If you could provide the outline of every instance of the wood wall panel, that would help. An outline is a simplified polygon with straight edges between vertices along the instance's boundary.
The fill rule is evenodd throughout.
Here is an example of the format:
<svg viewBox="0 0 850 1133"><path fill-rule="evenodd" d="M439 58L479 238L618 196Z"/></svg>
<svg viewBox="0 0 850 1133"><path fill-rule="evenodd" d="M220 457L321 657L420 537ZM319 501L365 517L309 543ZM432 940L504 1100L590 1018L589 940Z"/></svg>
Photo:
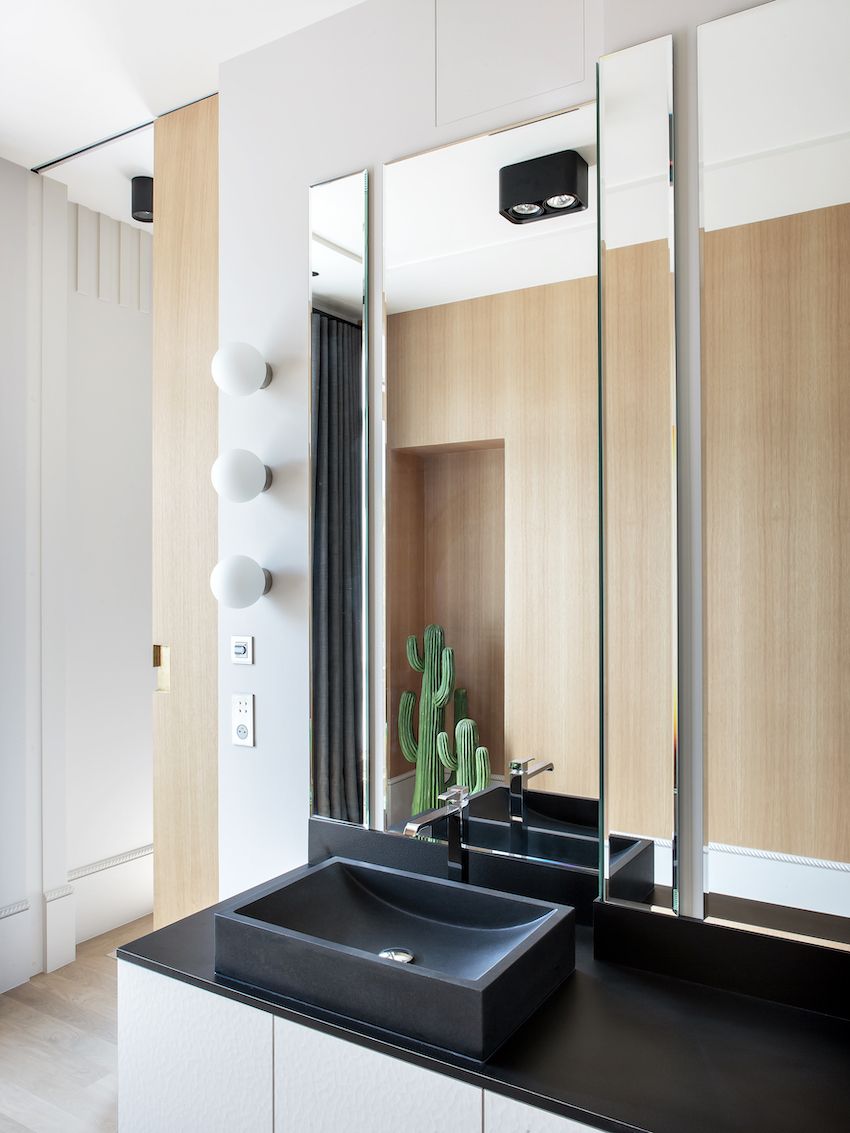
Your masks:
<svg viewBox="0 0 850 1133"><path fill-rule="evenodd" d="M605 250L603 264L604 308L604 430L605 650L606 816L609 830L668 839L673 835L676 655L675 518L675 399L673 286L667 240Z"/></svg>
<svg viewBox="0 0 850 1133"><path fill-rule="evenodd" d="M850 552L850 205L843 205L704 234L702 328L705 639L705 799L707 836L710 841L842 861L850 860Z"/></svg>
<svg viewBox="0 0 850 1133"><path fill-rule="evenodd" d="M408 688L417 693L417 704L414 716L418 728L418 698L421 678L412 671L407 661L405 644L408 636L414 632L421 638L426 624L422 576L425 562L424 496L424 461L415 453L389 450L388 455L387 493L386 610L387 644L388 777L393 777L413 770L402 754L398 739L398 711L401 692Z"/></svg>
<svg viewBox="0 0 850 1133"><path fill-rule="evenodd" d="M412 632L420 638L427 623L441 624L446 632L446 643L455 650L456 686L469 689L469 714L479 726L480 742L489 748L493 774L502 774L504 746L505 479L503 447L392 454L392 494L389 552L393 566L389 613L390 665L390 776L411 771L398 746L397 724L400 695L406 688L419 692L421 677L409 668L404 643ZM454 725L451 708L445 721L450 732ZM472 586L459 584L461 579L472 579Z"/></svg>
<svg viewBox="0 0 850 1133"><path fill-rule="evenodd" d="M591 277L390 316L388 323L388 441L391 449L504 441L505 758L544 755L554 761L557 770L535 782L535 787L590 796L598 794L598 543L596 278ZM482 586L473 571L460 570L453 583L462 590ZM390 553L387 572L390 608L399 579ZM400 648L390 628L390 656Z"/></svg>
<svg viewBox="0 0 850 1133"><path fill-rule="evenodd" d="M160 118L155 124L155 205L153 287L153 520L154 552L153 575L153 642L170 646L171 690L154 694L154 867L155 923L157 928L218 900L217 610L208 582L217 554L217 504L208 473L217 453L217 390L210 376L210 360L218 345L218 104L215 96Z"/></svg>

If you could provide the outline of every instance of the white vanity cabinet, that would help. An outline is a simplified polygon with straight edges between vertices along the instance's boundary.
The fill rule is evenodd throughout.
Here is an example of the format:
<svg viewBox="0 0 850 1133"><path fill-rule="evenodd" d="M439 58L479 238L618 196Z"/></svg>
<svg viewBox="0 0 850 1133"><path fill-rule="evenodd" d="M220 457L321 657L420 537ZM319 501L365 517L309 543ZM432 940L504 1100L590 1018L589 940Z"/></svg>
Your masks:
<svg viewBox="0 0 850 1133"><path fill-rule="evenodd" d="M593 1133L591 1127L551 1114L431 1070L423 1068L122 960L119 964L118 1058L119 1068L119 1133L340 1133L431 1133L442 1129L454 1133Z"/></svg>

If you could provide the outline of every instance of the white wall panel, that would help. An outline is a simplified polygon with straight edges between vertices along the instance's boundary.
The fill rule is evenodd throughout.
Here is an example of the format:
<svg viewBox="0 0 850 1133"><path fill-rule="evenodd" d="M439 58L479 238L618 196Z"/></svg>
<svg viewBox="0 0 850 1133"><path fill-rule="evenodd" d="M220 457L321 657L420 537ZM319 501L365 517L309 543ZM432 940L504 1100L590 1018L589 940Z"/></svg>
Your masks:
<svg viewBox="0 0 850 1133"><path fill-rule="evenodd" d="M515 4L508 8L489 0L435 0L436 51L436 121L438 126L577 84L592 74L599 45L587 42L587 14L600 7L591 0L536 0L532 11L522 14Z"/></svg>
<svg viewBox="0 0 850 1133"><path fill-rule="evenodd" d="M0 992L20 983L41 968L41 927L40 780L41 770L39 681L41 664L39 575L40 533L38 520L40 412L41 186L36 175L0 159L0 374L3 401L0 413L0 512L3 518L3 535L0 539L0 622L5 640L19 646L0 651L0 711L5 724L0 749Z"/></svg>

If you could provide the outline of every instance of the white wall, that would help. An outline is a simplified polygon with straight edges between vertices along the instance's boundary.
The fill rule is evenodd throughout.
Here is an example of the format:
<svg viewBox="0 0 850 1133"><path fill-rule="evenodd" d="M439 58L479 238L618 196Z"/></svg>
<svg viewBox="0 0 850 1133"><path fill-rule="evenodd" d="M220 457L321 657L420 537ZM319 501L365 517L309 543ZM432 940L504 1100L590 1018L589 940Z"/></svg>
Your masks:
<svg viewBox="0 0 850 1133"><path fill-rule="evenodd" d="M551 66L552 27L537 20L517 25L513 0L453 0L454 33L480 46L480 19L510 31L490 74L508 76L488 88L491 109L454 121L445 101L464 59L463 49L435 56L435 0L372 0L224 65L221 70L221 255L220 338L253 341L278 370L271 388L243 401L222 398L220 420L221 445L253 447L277 472L278 490L251 504L220 509L220 553L250 553L276 574L272 594L241 615L221 612L220 658L231 633L253 633L257 639L257 663L250 677L256 697L257 748L247 753L228 744L229 701L246 679L223 661L220 667L220 857L223 896L305 860L309 781L307 442L308 185L367 166L371 176L372 378L374 404L381 404L381 162L595 98L594 60L601 54L673 32L675 42L680 421L680 592L682 633L680 801L683 812L683 911L699 912L702 902L699 431L699 305L695 26L752 5L716 0L586 0L579 19L573 6L553 7L576 21L563 31L565 67L576 77L575 37L582 38L582 78L526 99L516 91L537 92L535 68L543 55ZM378 619L373 632L373 734L381 737L383 629ZM373 531L373 610L382 609L382 548L380 527ZM380 467L373 467L373 500L381 499ZM382 783L375 777L372 809L382 806ZM380 454L379 423L373 418L373 454ZM445 85L435 90L435 74Z"/></svg>
<svg viewBox="0 0 850 1133"><path fill-rule="evenodd" d="M20 167L0 159L0 393L0 515L4 529L0 541L0 634L6 646L0 651L0 713L5 724L0 732L0 991L23 981L41 967L42 893L40 843L40 601L37 567L39 554L38 527L40 378L41 196L39 179Z"/></svg>
<svg viewBox="0 0 850 1133"><path fill-rule="evenodd" d="M69 248L69 214L65 186L0 160L0 358L2 362L2 411L0 415L0 633L0 708L5 725L0 736L0 991L73 959L75 941L139 915L151 907L150 857L137 851L151 842L150 647L150 317L136 312L135 334L127 335L129 311L103 298L76 295L76 242ZM129 296L128 254L116 223L116 299ZM107 280L112 245L95 220L97 279ZM118 854L123 864L107 872L102 859Z"/></svg>
<svg viewBox="0 0 850 1133"><path fill-rule="evenodd" d="M141 916L152 909L152 844L151 491L151 393L150 234L77 205L68 206L68 286L66 494L65 739L66 745L67 865L75 892L77 942Z"/></svg>
<svg viewBox="0 0 850 1133"><path fill-rule="evenodd" d="M220 658L232 633L254 633L257 662L250 674L220 663L220 886L224 896L306 860L309 779L308 500L308 185L366 167L370 170L372 386L378 391L381 379L381 162L595 97L594 61L600 50L599 5L587 3L579 81L533 98L516 100L517 89L538 90L534 56L509 19L497 50L511 53L510 85L491 89L492 106L513 97L511 104L440 126L435 125L435 9L433 0L373 0L226 64L221 68L220 99L220 338L249 340L265 353L278 374L269 389L242 401L222 397L220 408L221 447L250 446L275 470L275 487L248 506L220 505L220 553L249 553L274 572L275 585L270 595L244 613L221 611ZM256 697L257 748L247 751L229 745L229 698L248 678ZM379 713L383 650L378 622L371 668ZM465 33L475 40L482 4L468 1ZM377 530L373 543L373 586L380 594L382 548ZM513 12L513 4L486 4L495 28L498 8ZM565 53L567 79L574 77L576 52ZM379 422L373 414L373 453L380 454ZM447 80L457 76L445 55L438 61ZM381 782L373 789L373 810L383 807ZM380 498L380 467L373 466L375 497ZM452 117L448 101L441 99L442 118Z"/></svg>

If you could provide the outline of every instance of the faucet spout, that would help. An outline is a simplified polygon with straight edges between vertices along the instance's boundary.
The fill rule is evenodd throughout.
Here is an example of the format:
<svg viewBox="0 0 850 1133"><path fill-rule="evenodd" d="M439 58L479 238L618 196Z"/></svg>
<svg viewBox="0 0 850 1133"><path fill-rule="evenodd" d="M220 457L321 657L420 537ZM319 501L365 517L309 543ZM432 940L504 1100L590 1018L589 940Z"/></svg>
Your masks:
<svg viewBox="0 0 850 1133"><path fill-rule="evenodd" d="M527 828L526 800L528 780L544 772L555 770L552 761L544 761L527 758L523 760L511 760L509 767L509 814L511 825L511 833L512 849L516 852L524 852L521 843Z"/></svg>
<svg viewBox="0 0 850 1133"><path fill-rule="evenodd" d="M448 879L466 883L468 879L469 858L468 853L468 814L467 809L469 792L467 787L452 787L437 798L446 804L440 808L417 815L406 823L403 834L408 837L417 836L422 829L444 818L447 820L447 832L448 850L447 873Z"/></svg>

